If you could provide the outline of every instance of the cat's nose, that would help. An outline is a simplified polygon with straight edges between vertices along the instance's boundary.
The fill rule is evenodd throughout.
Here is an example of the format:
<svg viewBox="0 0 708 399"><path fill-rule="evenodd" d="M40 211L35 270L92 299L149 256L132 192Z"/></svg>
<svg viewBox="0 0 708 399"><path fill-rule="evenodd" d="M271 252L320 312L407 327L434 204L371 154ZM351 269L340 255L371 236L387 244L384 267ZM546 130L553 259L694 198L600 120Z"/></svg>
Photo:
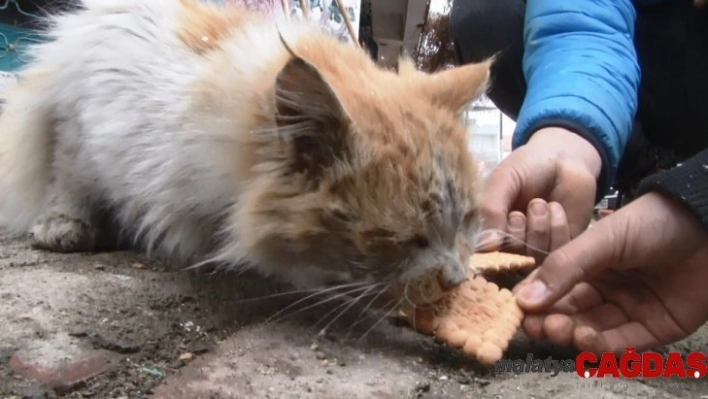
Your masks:
<svg viewBox="0 0 708 399"><path fill-rule="evenodd" d="M449 291L455 288L464 282L467 278L467 272L465 267L458 263L447 263L443 264L438 275L438 285L445 291Z"/></svg>

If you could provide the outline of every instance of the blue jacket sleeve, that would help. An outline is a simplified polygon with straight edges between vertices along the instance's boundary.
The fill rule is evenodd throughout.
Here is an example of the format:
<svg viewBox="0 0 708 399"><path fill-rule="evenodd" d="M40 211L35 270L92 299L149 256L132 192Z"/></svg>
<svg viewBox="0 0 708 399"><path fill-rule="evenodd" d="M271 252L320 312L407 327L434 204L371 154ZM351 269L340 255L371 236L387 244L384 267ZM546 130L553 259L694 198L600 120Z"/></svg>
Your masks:
<svg viewBox="0 0 708 399"><path fill-rule="evenodd" d="M615 176L617 168L630 134L636 111L640 74L633 42L636 13L631 0L527 0L524 34L525 51L522 68L529 88L518 119L512 145L516 148L524 144L536 130L546 127L564 127L581 135L591 142L599 152L603 162L603 168L598 182L597 199L605 195Z"/></svg>

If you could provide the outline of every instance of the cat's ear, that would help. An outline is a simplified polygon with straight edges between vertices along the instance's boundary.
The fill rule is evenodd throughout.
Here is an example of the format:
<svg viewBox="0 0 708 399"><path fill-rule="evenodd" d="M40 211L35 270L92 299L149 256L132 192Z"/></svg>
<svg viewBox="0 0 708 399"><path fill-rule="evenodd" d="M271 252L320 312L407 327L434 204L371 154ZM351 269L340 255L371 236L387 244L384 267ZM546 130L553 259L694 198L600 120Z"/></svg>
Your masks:
<svg viewBox="0 0 708 399"><path fill-rule="evenodd" d="M323 171L339 159L345 157L347 150L347 139L346 134L349 124L349 118L340 101L332 88L314 66L299 57L293 57L279 72L276 82L276 121L279 129L293 145L293 155L292 164L293 172L303 172L314 178L320 176Z"/></svg>
<svg viewBox="0 0 708 399"><path fill-rule="evenodd" d="M469 64L445 70L429 75L424 88L434 103L452 110L455 112L459 112L472 101L484 95L488 86L490 71L493 61L492 59L479 63Z"/></svg>

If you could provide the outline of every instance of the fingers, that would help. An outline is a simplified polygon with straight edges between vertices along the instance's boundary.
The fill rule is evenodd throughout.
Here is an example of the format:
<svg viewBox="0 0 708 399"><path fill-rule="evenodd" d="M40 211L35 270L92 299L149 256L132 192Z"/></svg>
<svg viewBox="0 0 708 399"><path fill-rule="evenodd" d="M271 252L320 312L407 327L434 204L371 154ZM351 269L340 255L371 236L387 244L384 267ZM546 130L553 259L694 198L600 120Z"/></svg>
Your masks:
<svg viewBox="0 0 708 399"><path fill-rule="evenodd" d="M536 258L538 262L542 261L549 249L550 237L550 230L551 226L549 205L543 199L535 199L529 202L527 213L527 233L526 240L527 254Z"/></svg>
<svg viewBox="0 0 708 399"><path fill-rule="evenodd" d="M566 346L570 345L573 341L573 332L576 327L587 326L598 330L602 330L616 327L627 320L625 313L615 306L603 302L603 298L599 291L589 284L581 282L570 293L556 303L548 310L548 314L531 314L524 317L523 328L530 337L538 340L549 338L552 342Z"/></svg>
<svg viewBox="0 0 708 399"><path fill-rule="evenodd" d="M509 252L523 254L535 257L540 264L547 254L567 243L570 239L569 228L565 213L561 205L555 202L547 203L541 199L533 199L528 206L527 215L517 211L511 212L508 217L506 230L508 234L503 249Z"/></svg>
<svg viewBox="0 0 708 399"><path fill-rule="evenodd" d="M551 252L558 249L570 241L571 236L570 233L570 228L566 214L561 204L554 202L549 203L550 217L550 246L549 251Z"/></svg>
<svg viewBox="0 0 708 399"><path fill-rule="evenodd" d="M574 344L576 348L582 351L591 351L596 353L605 352L613 352L617 353L622 351L627 347L634 347L638 352L668 343L659 341L643 324L636 322L629 322L618 327L604 331L599 332L589 327L578 328L574 332Z"/></svg>
<svg viewBox="0 0 708 399"><path fill-rule="evenodd" d="M507 228L509 235L506 239L507 243L503 246L505 251L521 254L524 254L526 249L526 236L527 220L526 215L521 212L515 211L509 214Z"/></svg>
<svg viewBox="0 0 708 399"><path fill-rule="evenodd" d="M588 279L606 268L613 266L624 244L625 237L617 234L624 230L612 224L612 217L608 217L602 221L595 227L586 231L572 241L550 254L539 268L526 279L524 286L518 293L518 304L527 311L534 312L541 311L567 294L577 284Z"/></svg>
<svg viewBox="0 0 708 399"><path fill-rule="evenodd" d="M545 339L562 346L573 346L580 350L615 352L627 346L636 347L640 350L678 341L693 332L683 329L675 320L671 310L665 307L662 301L648 292L647 287L640 284L626 284L620 276L614 279L617 284L611 284L596 282L597 286L582 283L578 285L565 297L552 306L547 313L526 315L522 325L528 336L538 340Z"/></svg>
<svg viewBox="0 0 708 399"><path fill-rule="evenodd" d="M504 240L504 234L507 230L508 216L519 194L522 186L519 175L511 165L507 162L502 162L494 171L487 180L483 198L479 208L483 218L485 230L490 230L502 233L495 236L497 237L490 237L488 247L501 246Z"/></svg>
<svg viewBox="0 0 708 399"><path fill-rule="evenodd" d="M615 319L611 321L602 322L598 325L588 325L579 323L570 316L561 314L554 314L544 316L536 315L524 320L523 327L528 336L536 340L547 339L554 344L566 347L574 347L580 351L603 352L616 352L621 351L628 347L635 347L639 351L644 350L668 343L657 339L642 323L629 321L625 318L622 322L618 314L611 314ZM603 324L613 327L604 329Z"/></svg>
<svg viewBox="0 0 708 399"><path fill-rule="evenodd" d="M556 313L545 315L532 315L526 318L523 323L523 328L529 336L537 340L546 339L555 344L566 347L574 347L581 350L612 350L612 345L621 345L625 342L632 342L629 336L623 341L619 341L617 336L623 327L634 322L629 319L624 311L615 305L606 303L579 314L571 315Z"/></svg>

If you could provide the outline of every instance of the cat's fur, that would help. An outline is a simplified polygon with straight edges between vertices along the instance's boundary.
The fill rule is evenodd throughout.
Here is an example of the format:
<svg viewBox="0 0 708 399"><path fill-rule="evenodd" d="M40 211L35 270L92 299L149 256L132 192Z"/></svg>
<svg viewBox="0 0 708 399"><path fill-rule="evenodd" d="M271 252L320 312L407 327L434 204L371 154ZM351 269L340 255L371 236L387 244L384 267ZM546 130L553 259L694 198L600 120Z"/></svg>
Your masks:
<svg viewBox="0 0 708 399"><path fill-rule="evenodd" d="M487 88L490 62L466 66L430 75L420 73L405 59L397 72L378 68L363 50L324 35L315 28L293 23L279 25L242 9L200 4L191 0L84 0L84 10L56 17L49 33L53 40L34 49L35 59L21 75L21 83L9 93L0 120L0 224L12 233L31 232L36 245L55 251L95 251L101 239L101 221L108 215L113 228L148 249L184 262L207 258L236 267L255 267L265 275L275 274L300 287L314 287L342 280L390 282L392 289L427 276L447 287L460 283L479 228L476 169L468 149L466 129L459 123L459 111Z"/></svg>

